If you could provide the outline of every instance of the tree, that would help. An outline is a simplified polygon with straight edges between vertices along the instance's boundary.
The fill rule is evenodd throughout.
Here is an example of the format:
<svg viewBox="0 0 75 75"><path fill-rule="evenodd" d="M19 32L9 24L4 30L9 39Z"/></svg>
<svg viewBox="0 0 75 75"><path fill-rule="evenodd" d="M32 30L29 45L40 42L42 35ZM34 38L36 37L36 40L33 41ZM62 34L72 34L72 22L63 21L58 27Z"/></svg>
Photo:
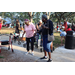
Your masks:
<svg viewBox="0 0 75 75"><path fill-rule="evenodd" d="M55 15L57 18L60 26L61 21L63 18L63 16L68 12L55 12Z"/></svg>
<svg viewBox="0 0 75 75"><path fill-rule="evenodd" d="M47 18L50 19L50 16L51 12L46 12Z"/></svg>
<svg viewBox="0 0 75 75"><path fill-rule="evenodd" d="M36 25L36 23L38 23L41 17L40 13L41 15L41 12L36 12L33 18L33 19Z"/></svg>
<svg viewBox="0 0 75 75"><path fill-rule="evenodd" d="M32 21L33 23L33 17L35 13L36 12L28 12L29 18L31 23Z"/></svg>

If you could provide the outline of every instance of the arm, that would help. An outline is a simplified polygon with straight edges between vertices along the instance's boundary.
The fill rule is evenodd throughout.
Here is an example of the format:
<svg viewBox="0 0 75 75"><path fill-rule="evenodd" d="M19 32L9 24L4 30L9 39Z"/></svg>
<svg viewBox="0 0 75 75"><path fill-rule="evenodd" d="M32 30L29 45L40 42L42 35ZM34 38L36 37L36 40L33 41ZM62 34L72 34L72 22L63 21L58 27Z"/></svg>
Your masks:
<svg viewBox="0 0 75 75"><path fill-rule="evenodd" d="M20 23L18 23L18 28L20 31Z"/></svg>
<svg viewBox="0 0 75 75"><path fill-rule="evenodd" d="M42 28L47 29L49 29L49 27L47 27L43 25L42 24Z"/></svg>
<svg viewBox="0 0 75 75"><path fill-rule="evenodd" d="M39 30L38 25L36 25L36 29Z"/></svg>
<svg viewBox="0 0 75 75"><path fill-rule="evenodd" d="M37 33L41 33L42 31L42 29L36 32Z"/></svg>
<svg viewBox="0 0 75 75"><path fill-rule="evenodd" d="M24 27L24 31L22 37L23 39L23 37L26 32Z"/></svg>
<svg viewBox="0 0 75 75"><path fill-rule="evenodd" d="M24 31L22 37L22 39L24 35L26 31Z"/></svg>
<svg viewBox="0 0 75 75"><path fill-rule="evenodd" d="M47 27L43 25L43 28L50 30L51 33L53 33L53 22L52 21L48 21L49 27Z"/></svg>

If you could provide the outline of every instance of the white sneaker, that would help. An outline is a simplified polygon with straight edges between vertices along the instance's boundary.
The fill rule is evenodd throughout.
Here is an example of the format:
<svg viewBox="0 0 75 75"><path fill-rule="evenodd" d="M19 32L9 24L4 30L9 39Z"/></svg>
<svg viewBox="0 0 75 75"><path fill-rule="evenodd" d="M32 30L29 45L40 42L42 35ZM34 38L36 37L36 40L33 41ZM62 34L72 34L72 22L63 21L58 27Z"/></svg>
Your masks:
<svg viewBox="0 0 75 75"><path fill-rule="evenodd" d="M34 52L30 53L33 55L34 55Z"/></svg>
<svg viewBox="0 0 75 75"><path fill-rule="evenodd" d="M26 55L30 53L28 52L25 53Z"/></svg>

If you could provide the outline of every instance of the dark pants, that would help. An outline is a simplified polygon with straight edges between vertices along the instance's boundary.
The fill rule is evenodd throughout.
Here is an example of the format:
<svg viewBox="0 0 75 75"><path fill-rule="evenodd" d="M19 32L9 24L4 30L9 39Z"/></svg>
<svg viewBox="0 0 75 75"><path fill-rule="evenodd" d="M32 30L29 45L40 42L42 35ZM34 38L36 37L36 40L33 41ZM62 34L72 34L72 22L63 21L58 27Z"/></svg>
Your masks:
<svg viewBox="0 0 75 75"><path fill-rule="evenodd" d="M30 37L32 38L26 38L27 44L27 51L29 51L29 42L32 42L31 43L31 49L33 52L34 46L34 37ZM30 41L30 40L31 40L32 41Z"/></svg>

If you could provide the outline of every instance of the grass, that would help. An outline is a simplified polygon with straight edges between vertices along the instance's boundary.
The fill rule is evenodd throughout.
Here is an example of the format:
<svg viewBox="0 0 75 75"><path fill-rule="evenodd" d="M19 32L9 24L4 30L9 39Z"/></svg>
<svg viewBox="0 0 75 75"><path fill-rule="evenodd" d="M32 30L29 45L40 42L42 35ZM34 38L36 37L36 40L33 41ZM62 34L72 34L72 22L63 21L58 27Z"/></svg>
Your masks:
<svg viewBox="0 0 75 75"><path fill-rule="evenodd" d="M61 40L60 33L55 32L54 35L55 39L53 43L54 47L57 48L57 47L61 46ZM65 42L65 40L62 41Z"/></svg>
<svg viewBox="0 0 75 75"><path fill-rule="evenodd" d="M7 34L14 33L15 32L15 28L8 28L2 27L2 29L0 31L1 34Z"/></svg>

